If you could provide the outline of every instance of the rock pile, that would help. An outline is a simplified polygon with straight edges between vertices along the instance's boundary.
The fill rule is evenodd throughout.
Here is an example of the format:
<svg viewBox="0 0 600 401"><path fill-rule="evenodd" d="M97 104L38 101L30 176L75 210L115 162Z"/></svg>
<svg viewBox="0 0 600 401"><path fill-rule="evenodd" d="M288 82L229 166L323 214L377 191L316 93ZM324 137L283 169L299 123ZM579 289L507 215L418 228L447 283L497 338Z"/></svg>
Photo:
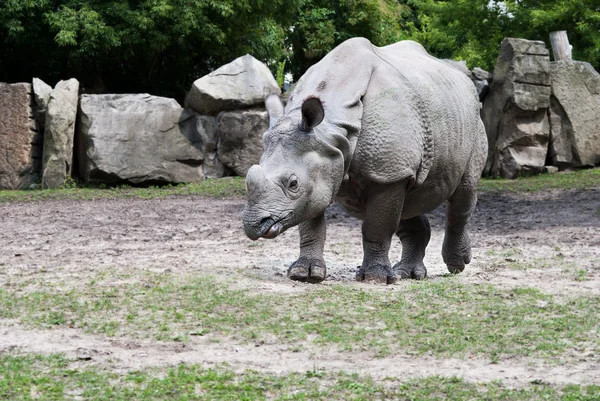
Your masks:
<svg viewBox="0 0 600 401"><path fill-rule="evenodd" d="M548 151L549 135L549 123L547 118L551 88L549 52L543 42L509 38L502 42L500 54L494 72L491 90L484 102L482 116L488 137L489 149L485 172L495 176L506 178L515 178L520 174L540 173L544 168Z"/></svg>
<svg viewBox="0 0 600 401"><path fill-rule="evenodd" d="M550 130L549 163L562 169L576 167L588 167L600 165L600 74L588 63L570 60L563 60L556 62L552 62L550 69L552 85L549 114Z"/></svg>
<svg viewBox="0 0 600 401"><path fill-rule="evenodd" d="M600 75L587 63L570 60L551 62L545 42L508 38L502 42L500 55L494 71L491 89L484 101L482 115L488 137L489 151L484 174L509 178L538 173L553 167L563 170L572 168L589 167L600 164Z"/></svg>
<svg viewBox="0 0 600 401"><path fill-rule="evenodd" d="M264 99L267 94L281 92L267 66L247 54L194 82L185 102L187 108L182 108L175 100L142 94L130 95L81 95L78 154L80 163L80 175L86 182L173 183L197 181L206 178L217 178L233 174L244 176L251 165L258 162L262 153L262 135L268 127L268 117L264 107Z"/></svg>
<svg viewBox="0 0 600 401"><path fill-rule="evenodd" d="M280 90L268 67L247 54L195 81L182 108L175 100L146 94L79 95L79 83L74 79L59 82L54 89L37 78L32 83L0 84L0 189L20 189L41 186L51 188L63 186L70 175L77 174L86 182L143 184L188 182L231 175L245 175L251 165L258 163L262 154L262 134L268 129L268 116L263 101L269 93L281 94ZM500 54L493 75L479 68L468 69L465 62L442 60L471 78L482 103L482 116L488 136L489 151L484 174L512 178L526 174L600 165L600 76L589 63L574 61L550 62L548 50L543 42L509 38L502 42Z"/></svg>
<svg viewBox="0 0 600 401"><path fill-rule="evenodd" d="M59 82L54 89L35 77L32 84L0 84L0 189L18 189L41 185L47 189L63 186L70 175L77 174L86 182L115 184L120 183L142 184L190 182L233 175L245 175L250 166L258 162L262 153L262 135L268 127L268 116L264 108L264 98L270 93L281 93L268 67L247 54L194 82L186 100L186 108L181 107L175 100L146 94L79 95L79 82L74 79Z"/></svg>

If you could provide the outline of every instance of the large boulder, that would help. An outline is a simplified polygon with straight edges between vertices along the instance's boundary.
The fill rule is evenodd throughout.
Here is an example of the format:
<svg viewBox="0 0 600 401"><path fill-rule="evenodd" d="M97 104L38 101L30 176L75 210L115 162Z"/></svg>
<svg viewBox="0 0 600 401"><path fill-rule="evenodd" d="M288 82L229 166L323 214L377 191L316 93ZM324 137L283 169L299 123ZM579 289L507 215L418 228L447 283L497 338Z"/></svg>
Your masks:
<svg viewBox="0 0 600 401"><path fill-rule="evenodd" d="M564 60L551 63L552 92L550 108L550 121L551 131L549 155L552 164L562 169L574 167L586 167L600 164L600 75L589 63L570 60Z"/></svg>
<svg viewBox="0 0 600 401"><path fill-rule="evenodd" d="M218 117L219 137L219 144L218 151L219 159L230 169L234 171L236 175L245 176L249 168L254 164L258 164L263 152L262 136L269 127L269 122L268 113L262 109L230 111L220 113Z"/></svg>
<svg viewBox="0 0 600 401"><path fill-rule="evenodd" d="M64 185L67 177L71 176L73 161L73 148L75 124L77 112L79 83L76 79L70 79L58 83L51 93L47 105L43 146L42 177L42 188L57 188Z"/></svg>
<svg viewBox="0 0 600 401"><path fill-rule="evenodd" d="M205 177L204 166L207 155L210 162L208 168L210 176L218 175L219 160L214 158L218 139L216 119L212 117L200 116L190 110L183 109L175 100L146 94L113 94L109 95L82 95L80 105L80 122L78 130L78 148L81 177L87 182L95 182L114 183L125 182L136 184L197 182Z"/></svg>
<svg viewBox="0 0 600 401"><path fill-rule="evenodd" d="M489 151L484 173L505 178L515 178L521 174L531 174L543 171L548 150L549 128L547 113L550 101L550 68L549 53L543 42L508 38L503 40L500 53L493 75L493 81L490 92L485 99L482 111L482 116L488 137Z"/></svg>
<svg viewBox="0 0 600 401"><path fill-rule="evenodd" d="M0 189L20 189L27 188L38 181L41 164L41 136L37 130L32 110L32 91L31 84L25 83L10 84L0 83Z"/></svg>
<svg viewBox="0 0 600 401"><path fill-rule="evenodd" d="M489 91L489 88L493 78L492 74L476 66L472 71L471 78L476 88L477 92L479 96L480 102L483 102Z"/></svg>
<svg viewBox="0 0 600 401"><path fill-rule="evenodd" d="M194 82L185 102L186 107L190 108L201 114L210 115L216 115L222 111L247 108L262 105L266 96L270 94L278 94L282 93L268 67L250 55L245 55L201 78Z"/></svg>
<svg viewBox="0 0 600 401"><path fill-rule="evenodd" d="M38 123L41 130L45 129L45 116L47 109L48 104L52 90L52 87L40 79L38 78L33 78L32 85L35 102L34 113L35 118Z"/></svg>

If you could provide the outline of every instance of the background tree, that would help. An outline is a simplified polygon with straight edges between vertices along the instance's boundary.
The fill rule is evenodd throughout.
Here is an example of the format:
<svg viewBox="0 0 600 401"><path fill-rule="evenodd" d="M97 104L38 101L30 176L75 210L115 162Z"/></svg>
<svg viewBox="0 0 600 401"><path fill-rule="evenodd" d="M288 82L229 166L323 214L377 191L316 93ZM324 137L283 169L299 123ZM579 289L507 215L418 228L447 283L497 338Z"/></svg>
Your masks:
<svg viewBox="0 0 600 401"><path fill-rule="evenodd" d="M596 68L600 70L600 0L508 0L504 1L476 0L407 0L403 2L412 7L418 18L410 24L409 37L421 43L433 54L439 57L466 60L470 67L477 66L492 70L495 64L501 42L504 37L515 37L545 41L550 48L549 33L558 30L567 30L575 59L591 62Z"/></svg>
<svg viewBox="0 0 600 401"><path fill-rule="evenodd" d="M290 63L291 69L296 79L337 45L350 38L359 36L367 38L377 45L386 45L408 37L401 23L412 13L410 7L395 0L304 0L300 5L287 39L288 44L291 51Z"/></svg>
<svg viewBox="0 0 600 401"><path fill-rule="evenodd" d="M267 64L276 76L282 65L297 78L338 44L353 36L366 37L377 45L385 45L403 39L413 39L423 44L436 57L466 60L470 67L479 66L490 70L494 67L502 38L511 36L549 41L549 31L568 30L575 59L589 61L600 70L600 0L245 0L1 0L0 5L0 81L30 81L34 75L52 84L61 79L77 77L86 91L129 92L145 92L174 97L181 101L194 80L248 52Z"/></svg>
<svg viewBox="0 0 600 401"><path fill-rule="evenodd" d="M424 45L427 50L438 57L466 60L470 67L477 66L490 70L495 64L500 43L507 33L512 31L513 19L507 12L503 2L496 2L488 0L459 0L445 1L423 0L410 0L406 2L413 8L417 15L416 22L410 23L409 37Z"/></svg>
<svg viewBox="0 0 600 401"><path fill-rule="evenodd" d="M59 79L73 76L79 78L89 91L100 85L113 92L148 92L175 96L181 99L193 80L245 53L251 53L256 57L272 65L285 56L285 27L291 25L300 0L136 0L124 1L102 0L8 0L0 4L0 80L29 81L34 75L53 83Z"/></svg>
<svg viewBox="0 0 600 401"><path fill-rule="evenodd" d="M570 42L573 47L573 59L587 61L593 64L596 70L600 70L600 0L511 0L506 2L507 9L514 14L518 24L515 30L520 36L532 39L544 40L550 48L549 33L554 31L567 30Z"/></svg>

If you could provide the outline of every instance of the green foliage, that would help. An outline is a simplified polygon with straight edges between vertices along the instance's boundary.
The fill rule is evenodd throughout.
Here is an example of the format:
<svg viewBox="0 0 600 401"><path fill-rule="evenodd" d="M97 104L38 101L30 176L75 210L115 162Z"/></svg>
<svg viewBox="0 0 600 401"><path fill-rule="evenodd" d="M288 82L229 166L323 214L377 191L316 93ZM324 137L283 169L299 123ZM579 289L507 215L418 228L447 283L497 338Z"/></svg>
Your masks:
<svg viewBox="0 0 600 401"><path fill-rule="evenodd" d="M551 31L564 30L568 32L570 42L574 48L574 59L591 62L596 68L600 70L600 3L596 0L510 0L500 1L478 0L404 0L416 13L417 17L409 26L411 38L423 44L430 52L438 57L466 60L470 67L478 66L492 71L496 62L501 41L506 37L516 37L534 40L544 40L550 48L549 35Z"/></svg>
<svg viewBox="0 0 600 401"><path fill-rule="evenodd" d="M289 46L293 49L291 69L296 79L313 64L319 60L338 44L352 37L358 36L367 38L377 45L384 45L395 42L405 37L400 27L408 7L392 0L304 0L301 4L288 38Z"/></svg>
<svg viewBox="0 0 600 401"><path fill-rule="evenodd" d="M569 40L573 48L573 58L590 62L598 69L600 69L600 2L595 0L511 0L506 2L508 10L518 17L518 32L524 37L546 41L549 46L549 33L553 31L566 30L569 36Z"/></svg>
<svg viewBox="0 0 600 401"><path fill-rule="evenodd" d="M487 0L461 0L451 1L409 0L408 3L413 6L417 13L417 22L409 24L411 38L423 44L427 50L438 57L466 60L470 67L478 66L488 69L492 69L496 60L500 43L511 29L512 20L505 11L500 2L491 2Z"/></svg>
<svg viewBox="0 0 600 401"><path fill-rule="evenodd" d="M287 62L283 61L279 63L278 63L277 67L276 80L277 83L280 88L283 88L285 79L285 67L286 63Z"/></svg>
<svg viewBox="0 0 600 401"><path fill-rule="evenodd" d="M79 78L87 91L105 90L116 92L133 91L172 95L181 98L193 80L245 53L250 53L271 65L284 57L284 27L289 26L300 0L219 0L143 0L124 2L105 0L82 1L78 0L9 0L0 4L0 80L29 81L32 76L39 76L52 84L58 79L73 76Z"/></svg>
<svg viewBox="0 0 600 401"><path fill-rule="evenodd" d="M385 45L403 39L412 39L422 43L435 57L465 59L470 67L477 66L490 70L494 68L501 40L505 37L519 37L549 41L549 32L567 29L576 59L590 62L600 70L600 10L598 0L275 0L134 0L128 1L94 0L5 0L0 3L0 81L30 81L32 76L37 76L52 84L61 79L77 77L86 92L148 92L182 99L194 80L239 56L250 53L267 64L282 84L285 72L291 72L296 79L334 47L348 38L358 36L366 37L377 45Z"/></svg>

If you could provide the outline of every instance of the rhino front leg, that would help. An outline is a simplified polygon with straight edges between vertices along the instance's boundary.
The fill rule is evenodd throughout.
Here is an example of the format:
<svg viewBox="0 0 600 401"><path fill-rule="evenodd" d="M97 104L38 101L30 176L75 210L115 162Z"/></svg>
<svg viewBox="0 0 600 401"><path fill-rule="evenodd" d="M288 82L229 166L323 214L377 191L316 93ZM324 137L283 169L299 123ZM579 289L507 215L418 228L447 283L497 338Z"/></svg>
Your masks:
<svg viewBox="0 0 600 401"><path fill-rule="evenodd" d="M392 284L398 280L393 270L389 258L389 252L392 238L399 226L405 194L406 184L402 183L387 185L373 185L369 190L366 216L362 226L363 247L364 253L363 263L356 275L357 281L367 281L385 284Z"/></svg>
<svg viewBox="0 0 600 401"><path fill-rule="evenodd" d="M326 278L326 265L323 259L323 253L326 236L326 226L324 213L313 219L300 224L299 226L300 238L300 258L292 264L288 270L287 275L291 280L314 283L318 283L322 281Z"/></svg>
<svg viewBox="0 0 600 401"><path fill-rule="evenodd" d="M401 261L394 266L394 271L399 274L401 279L414 279L421 280L427 278L427 270L423 262L425 255L426 248L429 242L431 234L430 225L426 216L422 215L405 220L402 220L396 233L400 239L402 244L402 256Z"/></svg>

